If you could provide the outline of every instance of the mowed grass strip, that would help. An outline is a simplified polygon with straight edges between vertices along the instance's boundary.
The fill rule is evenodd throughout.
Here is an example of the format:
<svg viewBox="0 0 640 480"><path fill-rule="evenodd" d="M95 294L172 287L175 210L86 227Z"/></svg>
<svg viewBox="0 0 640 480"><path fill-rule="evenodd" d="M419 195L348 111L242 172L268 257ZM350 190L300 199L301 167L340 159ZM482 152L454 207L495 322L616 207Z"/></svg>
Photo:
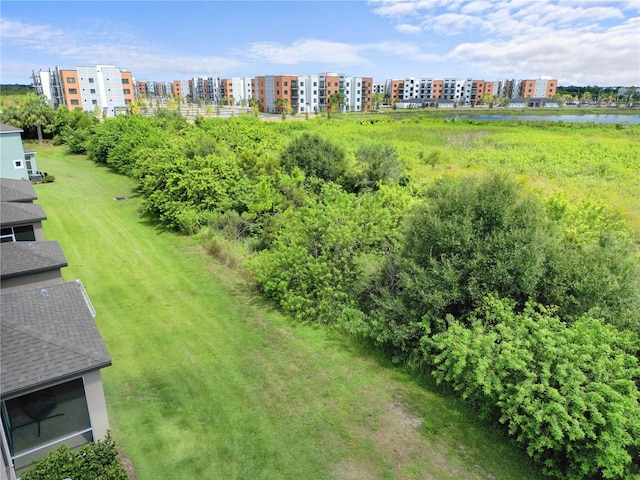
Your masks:
<svg viewBox="0 0 640 480"><path fill-rule="evenodd" d="M56 176L55 183L36 186L38 201L46 209L45 236L60 242L70 264L63 272L65 279L81 278L98 313L96 319L114 362L102 372L113 435L133 463L139 480L166 479L540 479L536 467L500 434L492 431L450 397L420 386L408 376L364 353L351 342L323 329L292 323L266 306L233 277L235 273L217 265L191 238L178 236L156 228L140 215L140 203L131 180L114 174L80 156L66 156L60 147L36 146L39 168Z"/></svg>

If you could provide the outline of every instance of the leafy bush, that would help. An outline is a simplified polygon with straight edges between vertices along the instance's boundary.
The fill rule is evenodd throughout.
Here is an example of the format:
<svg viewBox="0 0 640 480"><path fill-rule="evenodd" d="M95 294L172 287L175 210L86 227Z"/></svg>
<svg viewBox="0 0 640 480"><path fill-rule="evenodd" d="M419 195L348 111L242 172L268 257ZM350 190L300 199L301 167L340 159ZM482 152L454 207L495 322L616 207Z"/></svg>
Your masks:
<svg viewBox="0 0 640 480"><path fill-rule="evenodd" d="M640 367L635 354L638 348L638 335L631 332L623 333L599 320L584 317L569 325L556 316L553 309L529 302L521 313L515 312L515 302L488 296L465 324L452 319L449 329L432 337L423 337L422 344L426 357L431 358L436 368L433 373L438 382L446 382L486 413L496 411L500 422L506 425L509 432L543 468L544 472L556 478L569 480L596 479L627 479L640 472L640 463L637 454L640 444L640 393L633 380L640 375Z"/></svg>
<svg viewBox="0 0 640 480"><path fill-rule="evenodd" d="M318 135L312 135L304 132L303 135L291 141L289 145L283 152L281 158L281 163L286 172L291 173L296 167L302 170L306 176L318 178L325 181L331 181L337 183L341 183L346 172L347 168L345 151L333 143L325 139Z"/></svg>
<svg viewBox="0 0 640 480"><path fill-rule="evenodd" d="M68 447L63 446L46 457L35 462L32 468L20 476L21 480L49 480L69 478L75 480L129 480L126 473L117 457L117 451L115 443L109 434L104 440L92 442L81 447L76 451L71 451Z"/></svg>

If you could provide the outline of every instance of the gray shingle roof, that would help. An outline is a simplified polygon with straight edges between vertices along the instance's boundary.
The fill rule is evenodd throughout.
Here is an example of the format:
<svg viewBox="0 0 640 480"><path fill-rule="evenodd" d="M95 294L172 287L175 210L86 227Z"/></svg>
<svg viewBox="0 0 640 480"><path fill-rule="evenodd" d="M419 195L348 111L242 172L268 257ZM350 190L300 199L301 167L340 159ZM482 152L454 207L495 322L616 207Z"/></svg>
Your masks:
<svg viewBox="0 0 640 480"><path fill-rule="evenodd" d="M84 373L111 365L111 359L94 320L84 287L76 280L40 289L4 293L0 295L0 387L3 398L35 388L41 388L45 385L75 377Z"/></svg>
<svg viewBox="0 0 640 480"><path fill-rule="evenodd" d="M31 202L37 198L35 191L30 181L26 180L20 180L4 178L0 178L0 201L9 202Z"/></svg>
<svg viewBox="0 0 640 480"><path fill-rule="evenodd" d="M23 130L14 126L0 123L0 133L19 132L23 132Z"/></svg>
<svg viewBox="0 0 640 480"><path fill-rule="evenodd" d="M44 220L47 218L41 205L30 203L8 202L0 202L0 225L3 227L14 225L22 225Z"/></svg>
<svg viewBox="0 0 640 480"><path fill-rule="evenodd" d="M53 270L59 269L68 265L58 241L46 241L38 242L34 241L32 242L8 242L0 244L0 279L4 279Z"/></svg>

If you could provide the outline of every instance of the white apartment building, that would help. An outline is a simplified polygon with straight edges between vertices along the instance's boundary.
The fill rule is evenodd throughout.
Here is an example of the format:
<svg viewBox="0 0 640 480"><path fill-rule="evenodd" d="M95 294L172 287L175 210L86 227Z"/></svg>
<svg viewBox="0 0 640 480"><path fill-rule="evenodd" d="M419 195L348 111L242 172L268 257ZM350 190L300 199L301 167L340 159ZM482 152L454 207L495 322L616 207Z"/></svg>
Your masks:
<svg viewBox="0 0 640 480"><path fill-rule="evenodd" d="M125 100L124 98L122 80L120 73L120 69L114 66L96 65L97 66L77 67L79 82L79 88L81 92L82 100L82 108L86 111L93 111L97 108L102 112L106 112L106 116L115 116L116 114L126 112Z"/></svg>
<svg viewBox="0 0 640 480"><path fill-rule="evenodd" d="M135 98L135 86L131 72L119 68L111 65L96 65L94 66L82 66L75 69L62 69L58 68L33 72L33 84L37 93L45 96L55 109L60 105L66 105L69 110L80 108L88 112L95 112L110 117L127 112L127 105L133 102Z"/></svg>

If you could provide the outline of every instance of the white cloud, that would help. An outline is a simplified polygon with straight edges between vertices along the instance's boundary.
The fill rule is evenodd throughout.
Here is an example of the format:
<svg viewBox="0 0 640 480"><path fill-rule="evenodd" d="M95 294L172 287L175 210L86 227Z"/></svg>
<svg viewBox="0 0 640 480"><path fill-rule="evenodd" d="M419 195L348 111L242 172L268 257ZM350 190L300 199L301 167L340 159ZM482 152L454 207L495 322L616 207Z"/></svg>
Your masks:
<svg viewBox="0 0 640 480"><path fill-rule="evenodd" d="M360 55L360 48L351 44L313 39L303 39L288 45L275 42L258 42L250 44L245 54L250 58L262 60L276 64L285 65L293 65L305 62L321 62L338 65L361 65L369 63L367 59Z"/></svg>
<svg viewBox="0 0 640 480"><path fill-rule="evenodd" d="M455 47L447 56L452 59L480 66L498 75L548 74L558 78L562 84L581 84L585 83L607 85L611 84L636 85L640 84L640 57L638 53L638 33L640 25L640 19L635 19L605 32L588 32L578 33L570 29L559 31L552 36L525 35L513 38L508 41L489 40L481 42L466 42Z"/></svg>
<svg viewBox="0 0 640 480"><path fill-rule="evenodd" d="M428 1L396 1L380 0L373 4L375 13L389 18L397 30L402 31L406 25L420 24L425 36L436 34L448 38L449 50L440 53L451 61L469 63L471 71L481 68L485 72L510 76L550 74L564 83L640 84L640 1L554 0L510 0L506 1L458 0L454 2Z"/></svg>
<svg viewBox="0 0 640 480"><path fill-rule="evenodd" d="M418 33L422 31L421 27L419 26L408 24L400 24L395 27L396 30L401 33L414 34Z"/></svg>
<svg viewBox="0 0 640 480"><path fill-rule="evenodd" d="M66 67L73 67L85 64L111 64L124 67L135 73L175 75L177 79L193 75L217 75L241 64L237 59L215 56L191 56L164 51L159 52L157 47L149 45L112 25L97 25L93 28L84 29L80 32L63 30L44 25L31 24L2 18L0 26L3 48L18 48L52 56ZM3 64L2 69L3 75L9 75L8 67ZM31 65L26 72L39 67ZM51 67L56 65L45 65L41 67Z"/></svg>

